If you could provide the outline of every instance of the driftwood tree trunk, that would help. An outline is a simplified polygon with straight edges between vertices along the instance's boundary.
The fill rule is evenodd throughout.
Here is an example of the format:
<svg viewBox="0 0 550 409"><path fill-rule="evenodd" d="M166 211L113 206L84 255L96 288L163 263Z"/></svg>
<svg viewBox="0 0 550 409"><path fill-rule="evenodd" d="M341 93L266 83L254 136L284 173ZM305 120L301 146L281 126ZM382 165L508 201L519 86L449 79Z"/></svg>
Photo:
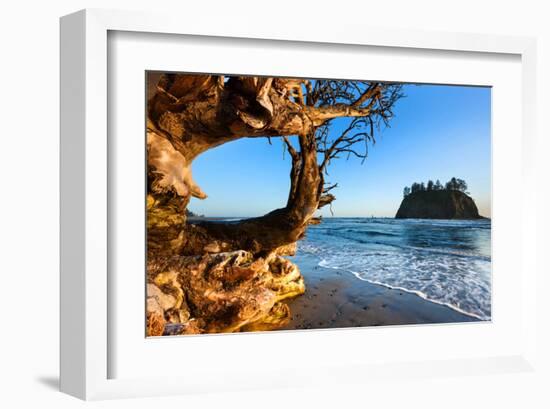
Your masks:
<svg viewBox="0 0 550 409"><path fill-rule="evenodd" d="M304 291L303 282L295 267L289 267L281 254L290 254L296 241L303 237L308 224L313 223L316 210L332 202L334 197L325 186L323 174L327 164L341 152L358 154L350 147L360 140L368 141L369 134L360 130L370 123L370 138L375 114L385 120L392 103L385 105L383 90L396 92L379 84L364 83L362 87L354 83L318 81L313 86L309 81L277 78L168 74L156 79L151 76L149 85L156 86L148 103L147 141L148 159L148 269L152 295L163 286L170 293L183 293L188 311L182 315L183 302L168 308L160 308L159 296L150 296L148 327L150 335L166 332L166 323L182 324L179 332L235 330L245 328L265 328L260 323L283 323L290 313L280 305L280 294L294 296ZM259 217L235 223L186 223L185 210L191 198L205 199L207 196L193 179L191 168L194 159L206 151L238 138L283 137L292 160L291 185L286 206ZM328 122L337 117L351 117L350 127L337 139L328 141ZM176 274L170 285L164 282L168 270ZM194 316L201 322L189 326L184 319ZM212 281L212 268L225 271ZM288 140L292 136L297 136L299 149ZM287 272L286 279L274 277L283 270ZM211 298L212 294L223 290L227 293ZM255 304L254 313L243 313ZM272 266L286 265L274 272ZM263 290L273 293L271 297L264 295ZM318 164L318 154L324 159Z"/></svg>
<svg viewBox="0 0 550 409"><path fill-rule="evenodd" d="M289 199L285 208L275 210L265 216L230 225L216 224L204 224L193 228L189 233L194 242L183 251L189 254L199 254L205 247L214 248L218 246L221 251L246 250L255 253L267 253L277 248L294 242L303 236L305 228L319 206L324 181L317 161L316 128L330 118L347 114L367 114L359 109L351 113L347 107L325 109L309 107L294 100L287 89L286 80L269 78L239 77L224 81L223 77L173 75L163 77L158 86L158 91L149 104L149 149L154 152L160 144L162 151L173 150L173 156L179 159L178 166L155 159L149 161L153 178L151 193L173 191L185 205L191 197L205 199L205 195L192 178L191 167L193 160L201 153L225 143L246 137L285 136L298 135L300 150L296 151L289 143L293 160Z"/></svg>

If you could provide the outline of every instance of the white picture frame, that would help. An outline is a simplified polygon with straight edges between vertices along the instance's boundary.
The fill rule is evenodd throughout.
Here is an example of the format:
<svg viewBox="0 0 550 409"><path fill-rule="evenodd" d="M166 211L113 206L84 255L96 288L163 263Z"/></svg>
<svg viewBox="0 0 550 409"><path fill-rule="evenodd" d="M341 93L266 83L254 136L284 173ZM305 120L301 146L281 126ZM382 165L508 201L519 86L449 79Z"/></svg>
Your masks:
<svg viewBox="0 0 550 409"><path fill-rule="evenodd" d="M536 50L535 39L528 38L467 34L425 32L395 28L376 28L350 25L343 30L330 31L297 25L283 32L268 22L228 23L213 15L209 25L190 16L184 18L167 14L101 10L85 10L61 18L61 335L60 389L64 392L82 399L100 399L274 387L328 384L332 382L366 382L369 377L392 378L397 373L402 377L461 375L531 371L536 367L536 343L535 322L536 286L527 285L537 281L537 275L543 272L533 255L537 216L525 210L534 184L536 141L534 125ZM455 351L433 357L421 354L391 361L371 359L354 364L343 355L341 366L348 368L335 376L336 362L327 358L326 364L315 366L305 360L300 369L280 367L267 373L258 365L256 371L253 362L231 377L222 362L202 374L197 362L192 362L186 376L111 376L113 331L108 315L116 301L110 298L108 272L112 256L109 252L110 219L109 214L109 145L108 100L113 84L109 83L108 68L111 58L108 45L110 32L191 36L198 38L250 39L326 47L380 47L436 53L468 53L513 55L521 59L521 114L519 119L521 150L520 175L526 194L519 198L517 205L522 207L521 220L514 227L521 237L521 255L516 261L521 270L521 316L517 323L519 330L512 347L504 343L498 354L461 355ZM317 342L334 342L336 335L350 338L350 343L363 342L365 332L332 330L318 332L300 331L291 341L305 343L314 336ZM252 339L247 335L239 336L190 337L188 342L199 348L201 343L211 347L244 345ZM274 336L280 342L291 335L279 334L252 334L266 343ZM165 349L181 348L181 338L175 338L161 346ZM456 326L451 332L467 338L471 327ZM473 336L482 336L478 325ZM135 311L141 320L143 311ZM400 331L392 328L381 331Z"/></svg>

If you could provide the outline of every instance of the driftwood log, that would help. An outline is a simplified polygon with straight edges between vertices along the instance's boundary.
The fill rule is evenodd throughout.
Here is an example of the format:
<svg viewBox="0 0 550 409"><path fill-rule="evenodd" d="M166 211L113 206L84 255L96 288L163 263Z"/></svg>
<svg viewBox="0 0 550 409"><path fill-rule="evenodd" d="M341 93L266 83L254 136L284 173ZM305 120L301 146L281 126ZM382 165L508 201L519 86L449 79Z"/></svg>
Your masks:
<svg viewBox="0 0 550 409"><path fill-rule="evenodd" d="M331 191L336 185L325 184L326 170L331 161L343 155L366 158L368 142L374 142L374 131L393 116L392 107L401 96L401 85L360 81L285 79L281 78L174 74L150 74L148 79L149 93L147 118L147 281L147 335L157 335L273 329L283 326L290 318L289 307L281 301L304 293L305 287L298 268L282 256L294 254L297 240L303 238L308 224L319 223L314 212L336 199ZM193 179L191 167L194 159L208 150L239 138L282 137L292 161L290 173L290 189L286 205L263 216L234 223L187 223L186 210L191 198L206 199L207 195ZM336 136L330 131L331 121L337 118L348 118L348 124Z"/></svg>

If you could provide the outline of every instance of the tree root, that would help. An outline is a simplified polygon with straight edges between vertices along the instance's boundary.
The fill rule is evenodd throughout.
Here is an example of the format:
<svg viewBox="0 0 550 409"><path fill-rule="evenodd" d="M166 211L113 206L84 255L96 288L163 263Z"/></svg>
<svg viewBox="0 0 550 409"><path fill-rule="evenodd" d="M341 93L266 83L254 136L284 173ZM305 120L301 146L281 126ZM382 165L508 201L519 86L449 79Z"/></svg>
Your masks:
<svg viewBox="0 0 550 409"><path fill-rule="evenodd" d="M148 336L269 330L282 327L290 321L290 309L282 301L298 296L306 292L304 282L297 266L275 252L266 257L257 257L245 250L214 254L206 254L199 256L175 256L148 262L147 309L147 332Z"/></svg>

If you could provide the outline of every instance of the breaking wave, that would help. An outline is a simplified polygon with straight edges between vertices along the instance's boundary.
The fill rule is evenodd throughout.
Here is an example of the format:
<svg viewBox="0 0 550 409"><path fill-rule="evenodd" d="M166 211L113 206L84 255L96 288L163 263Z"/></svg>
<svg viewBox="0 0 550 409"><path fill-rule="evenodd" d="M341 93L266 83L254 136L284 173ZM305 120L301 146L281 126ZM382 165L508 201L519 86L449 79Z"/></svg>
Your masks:
<svg viewBox="0 0 550 409"><path fill-rule="evenodd" d="M415 294L429 301L447 306L465 314L484 320L491 320L491 288L490 221L453 221L374 219L334 219L324 219L322 224L310 227L306 239L299 243L299 252L317 257L319 266L348 271L361 280Z"/></svg>

